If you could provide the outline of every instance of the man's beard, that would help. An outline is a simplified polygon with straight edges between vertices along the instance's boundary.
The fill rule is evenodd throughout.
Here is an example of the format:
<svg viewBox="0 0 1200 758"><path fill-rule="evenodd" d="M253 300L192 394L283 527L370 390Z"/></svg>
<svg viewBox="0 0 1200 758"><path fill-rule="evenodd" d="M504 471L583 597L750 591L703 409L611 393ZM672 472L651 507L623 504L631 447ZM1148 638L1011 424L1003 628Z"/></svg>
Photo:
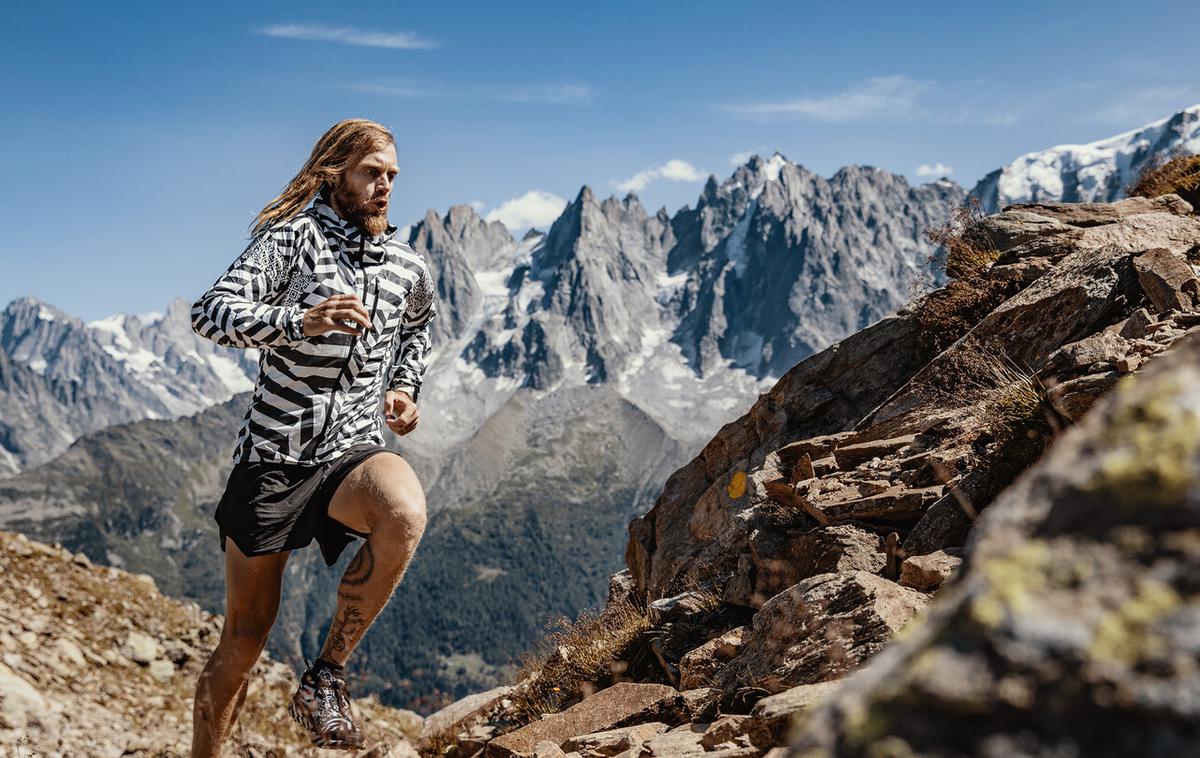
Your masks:
<svg viewBox="0 0 1200 758"><path fill-rule="evenodd" d="M386 210L379 212L373 212L370 208L370 201L362 202L348 190L344 188L336 188L333 192L333 198L346 216L346 220L356 226L369 236L377 236L385 232L389 224Z"/></svg>

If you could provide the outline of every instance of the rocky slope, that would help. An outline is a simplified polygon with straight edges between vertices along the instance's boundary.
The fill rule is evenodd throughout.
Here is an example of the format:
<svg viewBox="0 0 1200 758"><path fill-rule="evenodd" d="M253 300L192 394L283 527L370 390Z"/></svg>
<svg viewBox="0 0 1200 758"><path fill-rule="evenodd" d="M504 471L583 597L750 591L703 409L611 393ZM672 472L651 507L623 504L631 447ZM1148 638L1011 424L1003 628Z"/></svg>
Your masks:
<svg viewBox="0 0 1200 758"><path fill-rule="evenodd" d="M24 535L0 532L0 569L5 579L0 588L0 754L18 756L185 756L190 754L192 697L197 675L219 637L222 619L187 603L171 600L159 594L151 577L93 565L84 555L27 539ZM255 665L243 712L228 749L236 755L318 755L303 732L286 714L286 703L298 685L294 670L265 656ZM354 701L367 732L369 749L361 754L378 757L416 755L410 741L419 736L423 721L417 714L383 707L373 697Z"/></svg>
<svg viewBox="0 0 1200 758"><path fill-rule="evenodd" d="M1153 744L1174 755L1196 751L1196 631L1194 450L1200 438L1193 385L1200 318L1200 219L1175 195L1105 204L1014 205L979 222L966 237L988 241L992 262L794 367L739 420L725 426L695 459L672 475L651 511L631 522L626 571L614 576L602 623L584 620L511 690L489 692L429 718L423 744L432 752L460 755L784 755L794 716L812 710L796 735L796 755L1132 754ZM1048 447L1051 454L1014 484Z"/></svg>

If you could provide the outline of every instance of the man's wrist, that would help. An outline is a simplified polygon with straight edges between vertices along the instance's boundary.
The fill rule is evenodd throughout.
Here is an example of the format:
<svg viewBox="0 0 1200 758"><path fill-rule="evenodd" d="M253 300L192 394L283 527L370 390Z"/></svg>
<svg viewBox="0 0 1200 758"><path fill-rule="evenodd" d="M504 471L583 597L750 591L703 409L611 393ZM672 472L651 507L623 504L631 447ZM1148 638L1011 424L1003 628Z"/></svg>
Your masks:
<svg viewBox="0 0 1200 758"><path fill-rule="evenodd" d="M402 385L398 385L390 388L390 391L397 393L402 393L407 395L411 401L416 402L417 391L414 387Z"/></svg>
<svg viewBox="0 0 1200 758"><path fill-rule="evenodd" d="M303 326L305 311L298 303L288 307L285 314L283 326L285 332L289 339L293 341L299 341L304 339Z"/></svg>

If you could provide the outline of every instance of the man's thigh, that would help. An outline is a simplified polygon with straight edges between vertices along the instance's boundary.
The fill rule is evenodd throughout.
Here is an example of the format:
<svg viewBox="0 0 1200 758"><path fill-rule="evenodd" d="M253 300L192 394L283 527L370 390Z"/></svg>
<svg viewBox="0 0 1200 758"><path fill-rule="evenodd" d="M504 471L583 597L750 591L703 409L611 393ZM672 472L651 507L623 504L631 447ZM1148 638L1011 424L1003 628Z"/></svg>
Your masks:
<svg viewBox="0 0 1200 758"><path fill-rule="evenodd" d="M225 553L226 571L226 631L237 636L263 634L272 626L279 606L283 573L290 551L286 551L250 557L244 555L231 538L227 537Z"/></svg>
<svg viewBox="0 0 1200 758"><path fill-rule="evenodd" d="M415 472L402 456L389 451L375 454L355 466L339 485L332 498L328 510L329 516L359 532L370 533L379 520L407 507L412 507L417 503L424 508L424 496Z"/></svg>

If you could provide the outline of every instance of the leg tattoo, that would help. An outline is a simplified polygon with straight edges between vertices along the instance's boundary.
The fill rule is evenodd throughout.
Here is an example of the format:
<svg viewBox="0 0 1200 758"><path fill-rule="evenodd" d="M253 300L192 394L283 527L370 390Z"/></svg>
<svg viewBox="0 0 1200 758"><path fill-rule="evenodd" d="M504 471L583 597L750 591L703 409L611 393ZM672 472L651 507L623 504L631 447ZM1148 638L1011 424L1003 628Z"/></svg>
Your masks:
<svg viewBox="0 0 1200 758"><path fill-rule="evenodd" d="M358 606L346 606L334 621L330 631L327 647L332 651L338 653L348 652L347 648L350 640L365 627L366 621Z"/></svg>

